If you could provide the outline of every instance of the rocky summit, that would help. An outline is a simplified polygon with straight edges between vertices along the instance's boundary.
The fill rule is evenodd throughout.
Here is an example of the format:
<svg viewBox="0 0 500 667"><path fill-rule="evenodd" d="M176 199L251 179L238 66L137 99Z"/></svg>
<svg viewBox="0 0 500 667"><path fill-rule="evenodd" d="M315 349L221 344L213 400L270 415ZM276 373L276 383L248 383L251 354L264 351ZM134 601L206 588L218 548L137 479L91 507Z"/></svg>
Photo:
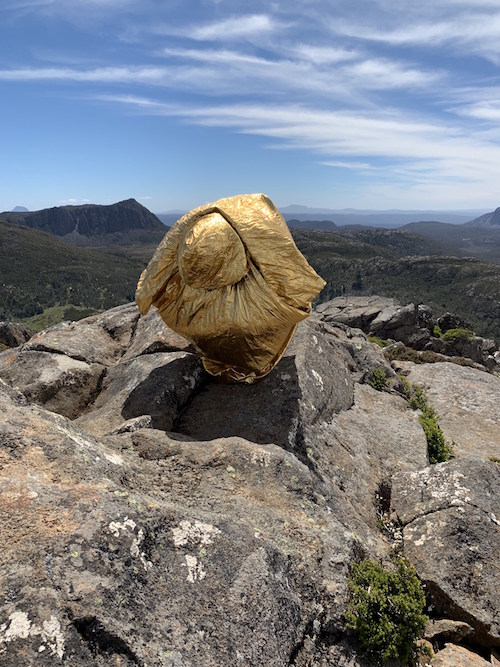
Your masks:
<svg viewBox="0 0 500 667"><path fill-rule="evenodd" d="M428 330L429 313L418 307L405 309L379 301L359 308L354 322L338 303L325 304L298 328L291 345L276 369L257 385L222 385L206 374L194 347L165 326L154 310L142 319L132 303L74 323L65 322L25 340L17 337L0 356L0 662L3 666L146 667L365 667L381 664L369 658L345 621L350 565L366 558L391 566L392 553L405 553L425 587L429 620L423 638L431 653L422 663L436 666L496 664L500 646L500 383L491 346L467 367L439 352L440 363L419 363L385 354L362 330L409 335L408 327ZM451 460L431 466L420 412L408 404L408 386L421 386L455 452ZM434 336L432 332L420 346L419 355Z"/></svg>

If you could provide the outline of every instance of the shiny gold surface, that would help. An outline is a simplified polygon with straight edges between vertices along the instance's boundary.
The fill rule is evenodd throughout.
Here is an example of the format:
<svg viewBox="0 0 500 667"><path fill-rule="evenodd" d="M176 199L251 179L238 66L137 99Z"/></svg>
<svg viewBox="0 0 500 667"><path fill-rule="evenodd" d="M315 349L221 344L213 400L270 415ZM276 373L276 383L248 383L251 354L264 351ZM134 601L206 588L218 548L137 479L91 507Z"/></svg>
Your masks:
<svg viewBox="0 0 500 667"><path fill-rule="evenodd" d="M196 346L202 355L205 368L210 373L226 381L252 383L269 373L282 357L299 322L310 315L312 300L325 285L296 247L284 219L264 194L233 196L195 209L181 218L166 235L140 278L136 294L136 301L143 316L155 305L165 323Z"/></svg>

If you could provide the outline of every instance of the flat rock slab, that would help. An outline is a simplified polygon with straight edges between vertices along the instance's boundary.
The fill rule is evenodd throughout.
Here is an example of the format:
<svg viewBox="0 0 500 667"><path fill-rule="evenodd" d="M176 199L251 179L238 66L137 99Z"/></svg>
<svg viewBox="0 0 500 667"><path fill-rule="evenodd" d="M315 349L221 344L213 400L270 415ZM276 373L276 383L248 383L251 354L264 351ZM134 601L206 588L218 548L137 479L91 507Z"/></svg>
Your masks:
<svg viewBox="0 0 500 667"><path fill-rule="evenodd" d="M105 435L123 426L126 421L149 415L152 427L169 431L192 395L207 379L199 356L183 352L144 354L143 355L120 363L110 368L102 384L101 392L89 411L78 419L78 424L94 435Z"/></svg>
<svg viewBox="0 0 500 667"><path fill-rule="evenodd" d="M489 456L500 457L500 377L472 368L459 366L451 363L420 364L400 363L409 372L407 378L410 382L421 385L426 391L430 403L436 410L440 418L439 423L447 439L456 441L456 456L477 456L485 459Z"/></svg>
<svg viewBox="0 0 500 667"><path fill-rule="evenodd" d="M394 472L402 470L418 470L428 465L427 446L426 438L415 414L408 410L406 401L396 395L377 391L367 385L356 385L353 405L351 409L334 416L331 422L317 425L313 428L310 438L319 459L318 464L328 477L341 489L349 489L350 502L356 505L360 513L366 512L367 507L372 508L371 521L376 526L376 498L383 492L382 487L389 486ZM319 443L326 443L322 449Z"/></svg>
<svg viewBox="0 0 500 667"><path fill-rule="evenodd" d="M432 667L484 667L491 666L491 662L487 661L477 654L475 654L463 647L452 644L447 644L443 650L438 652L431 662Z"/></svg>
<svg viewBox="0 0 500 667"><path fill-rule="evenodd" d="M375 296L355 296L337 297L329 301L320 304L314 309L319 313L326 313L333 308L339 308L343 309L348 308L366 308L377 307L381 310L386 307L394 306L398 306L397 302L392 298Z"/></svg>
<svg viewBox="0 0 500 667"><path fill-rule="evenodd" d="M500 574L500 466L490 461L460 459L427 468L419 472L402 473L394 477L392 491L392 507L395 515L404 526L403 534L405 553L416 569L419 576L425 583L438 613L453 619L464 621L473 627L475 640L484 645L500 646L500 599L498 593Z"/></svg>
<svg viewBox="0 0 500 667"><path fill-rule="evenodd" d="M80 361L64 355L20 348L0 353L0 377L9 384L20 389L29 401L44 406L48 409L73 419L82 414L86 409L88 404L93 402L99 391L99 386L105 370L103 365Z"/></svg>
<svg viewBox="0 0 500 667"><path fill-rule="evenodd" d="M139 312L136 304L126 304L112 309L104 313L74 322L60 324L36 335L26 345L22 349L59 353L89 363L97 363L107 366L115 364L125 352L131 341L139 316Z"/></svg>
<svg viewBox="0 0 500 667"><path fill-rule="evenodd" d="M392 312L396 312L398 307L393 299L389 298L374 296L362 296L360 297L338 297L330 301L321 304L316 307L316 312L323 321L328 322L336 322L345 324L351 327L360 328L365 331L369 330L371 322L383 311L389 308Z"/></svg>

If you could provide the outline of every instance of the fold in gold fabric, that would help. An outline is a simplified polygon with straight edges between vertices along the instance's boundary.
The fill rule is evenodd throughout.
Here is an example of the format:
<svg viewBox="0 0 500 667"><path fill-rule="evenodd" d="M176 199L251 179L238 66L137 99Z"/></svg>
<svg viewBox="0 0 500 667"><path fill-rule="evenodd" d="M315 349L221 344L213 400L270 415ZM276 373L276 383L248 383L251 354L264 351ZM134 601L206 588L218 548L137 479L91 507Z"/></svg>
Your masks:
<svg viewBox="0 0 500 667"><path fill-rule="evenodd" d="M295 245L286 223L269 198L262 194L233 196L195 209L182 217L165 236L139 280L135 299L143 316L153 304L167 325L195 345L201 354L206 371L224 381L253 383L271 371L281 358L290 342L298 323L310 315L312 300L326 284L310 266Z"/></svg>

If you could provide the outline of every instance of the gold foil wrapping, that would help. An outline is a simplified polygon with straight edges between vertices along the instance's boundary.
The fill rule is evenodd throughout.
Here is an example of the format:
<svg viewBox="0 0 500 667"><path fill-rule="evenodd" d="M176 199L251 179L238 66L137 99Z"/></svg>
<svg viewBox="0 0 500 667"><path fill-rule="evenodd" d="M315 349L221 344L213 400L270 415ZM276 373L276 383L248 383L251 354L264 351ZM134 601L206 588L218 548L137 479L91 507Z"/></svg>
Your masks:
<svg viewBox="0 0 500 667"><path fill-rule="evenodd" d="M283 356L299 322L310 315L312 300L325 285L297 248L284 220L268 197L261 194L233 196L198 208L183 216L164 237L138 283L136 301L143 316L153 304L167 325L195 345L200 352L207 372L225 381L252 383L268 374Z"/></svg>

